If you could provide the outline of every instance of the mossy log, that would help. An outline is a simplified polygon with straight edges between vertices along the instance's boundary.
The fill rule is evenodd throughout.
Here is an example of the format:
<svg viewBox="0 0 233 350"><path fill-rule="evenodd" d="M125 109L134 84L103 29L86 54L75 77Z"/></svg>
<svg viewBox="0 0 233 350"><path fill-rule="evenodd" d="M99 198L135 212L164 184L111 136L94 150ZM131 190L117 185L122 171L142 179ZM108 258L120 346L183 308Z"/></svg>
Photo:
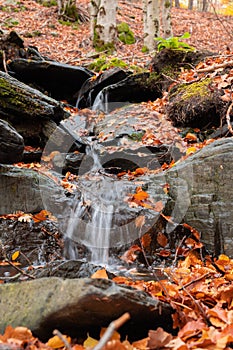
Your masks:
<svg viewBox="0 0 233 350"><path fill-rule="evenodd" d="M24 137L25 141L35 138L34 143L40 143L45 136L43 130L48 122L53 122L54 126L70 115L63 108L61 103L45 95L37 90L32 88L25 84L20 82L6 73L0 71L0 117L8 122Z"/></svg>

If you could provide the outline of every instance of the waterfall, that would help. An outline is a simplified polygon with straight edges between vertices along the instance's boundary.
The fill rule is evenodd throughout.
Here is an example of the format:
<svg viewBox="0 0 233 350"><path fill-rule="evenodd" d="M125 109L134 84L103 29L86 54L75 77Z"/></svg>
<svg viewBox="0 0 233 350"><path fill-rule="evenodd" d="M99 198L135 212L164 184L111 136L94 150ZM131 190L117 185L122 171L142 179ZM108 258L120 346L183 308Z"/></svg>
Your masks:
<svg viewBox="0 0 233 350"><path fill-rule="evenodd" d="M99 92L94 101L92 108L92 110L97 111L101 111L105 113L108 113L108 92L107 88L105 88Z"/></svg>
<svg viewBox="0 0 233 350"><path fill-rule="evenodd" d="M113 226L113 220L115 212L117 212L119 204L123 201L125 189L122 188L122 184L117 180L110 177L106 174L99 174L99 170L103 169L98 156L98 145L95 143L91 143L87 149L87 156L91 156L93 159L93 163L91 168L88 173L85 174L80 181L81 197L77 198L75 205L71 212L65 237L86 247L87 247L91 255L90 260L95 263L102 264L107 264L109 257L109 249L111 245L111 235L114 231ZM68 249L69 258L74 259L78 258L76 250Z"/></svg>

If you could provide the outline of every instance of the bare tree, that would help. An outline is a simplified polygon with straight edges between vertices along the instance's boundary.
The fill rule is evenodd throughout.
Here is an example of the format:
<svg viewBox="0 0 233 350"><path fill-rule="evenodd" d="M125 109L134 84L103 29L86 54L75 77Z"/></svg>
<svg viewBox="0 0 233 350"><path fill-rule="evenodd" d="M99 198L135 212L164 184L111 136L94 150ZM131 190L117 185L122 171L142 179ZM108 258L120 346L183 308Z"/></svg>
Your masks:
<svg viewBox="0 0 233 350"><path fill-rule="evenodd" d="M66 21L70 21L74 22L77 21L84 22L89 20L89 15L86 9L81 7L80 5L77 5L76 0L57 0L58 12L58 17Z"/></svg>
<svg viewBox="0 0 233 350"><path fill-rule="evenodd" d="M160 19L159 8L160 10L159 4L159 0L143 0L143 15L144 37L144 46L148 48L151 51L155 49L156 44L154 39L159 36L160 24Z"/></svg>
<svg viewBox="0 0 233 350"><path fill-rule="evenodd" d="M109 49L113 48L116 40L117 34L116 22L116 18L117 0L91 0L90 8L91 22L91 34L94 46L98 48Z"/></svg>
<svg viewBox="0 0 233 350"><path fill-rule="evenodd" d="M172 1L170 0L161 0L162 14L163 33L163 37L166 38L171 37L172 35L172 30L171 17L171 13Z"/></svg>

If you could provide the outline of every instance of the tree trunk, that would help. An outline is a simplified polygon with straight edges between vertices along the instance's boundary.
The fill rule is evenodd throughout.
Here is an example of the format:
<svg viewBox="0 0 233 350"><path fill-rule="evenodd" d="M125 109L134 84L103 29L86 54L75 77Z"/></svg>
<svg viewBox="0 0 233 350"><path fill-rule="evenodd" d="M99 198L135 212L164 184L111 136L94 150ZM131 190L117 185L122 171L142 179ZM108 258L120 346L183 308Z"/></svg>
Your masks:
<svg viewBox="0 0 233 350"><path fill-rule="evenodd" d="M207 12L208 10L209 4L207 0L203 0L202 3L202 12Z"/></svg>
<svg viewBox="0 0 233 350"><path fill-rule="evenodd" d="M93 39L93 43L95 47L101 50L112 49L114 48L114 46L117 34L116 23L116 16L117 0L93 0L91 8L92 23L94 23L94 30L92 30Z"/></svg>
<svg viewBox="0 0 233 350"><path fill-rule="evenodd" d="M172 4L171 0L163 0L161 1L162 11L162 15L163 33L163 37L166 38L171 37L172 35L171 15L171 8Z"/></svg>
<svg viewBox="0 0 233 350"><path fill-rule="evenodd" d="M90 21L90 31L91 39L94 43L94 36L95 28L97 20L97 16L100 3L100 0L91 0L89 5Z"/></svg>
<svg viewBox="0 0 233 350"><path fill-rule="evenodd" d="M154 39L159 36L160 23L159 14L159 0L144 0L143 3L143 12L144 34L144 46L148 48L150 52L151 51L155 49L156 43Z"/></svg>
<svg viewBox="0 0 233 350"><path fill-rule="evenodd" d="M180 4L179 0L175 0L175 6L176 8L180 8Z"/></svg>
<svg viewBox="0 0 233 350"><path fill-rule="evenodd" d="M189 10L193 10L193 0L189 0L188 3L188 8Z"/></svg>

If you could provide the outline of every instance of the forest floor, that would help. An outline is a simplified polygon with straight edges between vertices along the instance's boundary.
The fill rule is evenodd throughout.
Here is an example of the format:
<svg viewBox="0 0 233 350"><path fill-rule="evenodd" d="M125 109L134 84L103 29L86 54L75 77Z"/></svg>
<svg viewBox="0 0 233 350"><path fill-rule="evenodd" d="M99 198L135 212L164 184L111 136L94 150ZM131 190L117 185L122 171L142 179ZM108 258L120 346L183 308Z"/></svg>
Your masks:
<svg viewBox="0 0 233 350"><path fill-rule="evenodd" d="M31 0L12 1L0 0L0 17L1 29L5 31L14 30L21 36L24 41L25 46L32 45L36 46L41 54L57 61L74 65L81 65L91 60L95 52L90 38L89 23L66 25L62 24L58 21L57 6L45 7L35 1ZM232 46L233 32L233 21L231 16L225 16L207 12L201 12L173 8L172 13L173 36L177 36L181 35L185 32L189 32L192 37L186 41L200 50L207 50L218 53L223 53L228 49L233 50ZM136 43L131 45L125 45L120 42L117 43L115 55L132 64L144 65L150 61L150 56L142 53L143 38L142 6L141 1L135 0L131 2L124 0L118 1L117 22L127 22L134 33L136 39ZM87 12L89 0L79 0L78 6Z"/></svg>
<svg viewBox="0 0 233 350"><path fill-rule="evenodd" d="M172 267L167 273L171 278L166 280L162 283L158 281L146 282L141 280L133 282L125 278L115 279L115 283L124 284L149 293L152 297L171 304L175 311L173 319L173 328L180 331L175 334L166 333L162 328L149 332L149 337L138 341L132 345L127 340L122 342L117 338L112 340L103 348L104 350L167 349L187 350L192 349L232 349L233 339L233 260L222 254L213 264L212 260L202 261L195 253L203 245L199 240L199 234L188 225L184 226L191 231L195 239L190 251L186 258L180 262L177 268ZM89 23L65 25L58 22L57 7L45 7L33 0L0 0L0 16L1 30L6 31L14 30L23 38L25 47L31 45L36 46L41 54L57 61L74 65L84 65L92 61L95 51L92 46L89 29ZM173 35L178 36L189 31L192 37L186 41L199 50L207 50L221 54L233 52L233 22L232 17L192 11L181 9L172 9ZM119 1L117 20L127 22L130 26L135 35L136 43L132 45L124 45L120 42L117 43L115 55L130 64L148 65L153 55L146 54L141 51L143 44L142 2L136 0L128 1ZM15 330L9 326L4 335L0 335L0 349L40 349L63 348L64 342L57 345L57 339L53 345L49 341L46 345L33 338L30 330L20 327ZM95 345L92 343L80 345L73 342L65 347L74 350L80 350ZM87 10L89 0L79 0L79 6ZM105 278L106 271L102 269L92 278ZM226 83L220 79L228 79L228 75L224 78L219 79L219 83ZM12 255L12 260L18 258ZM134 252L129 250L132 257Z"/></svg>

